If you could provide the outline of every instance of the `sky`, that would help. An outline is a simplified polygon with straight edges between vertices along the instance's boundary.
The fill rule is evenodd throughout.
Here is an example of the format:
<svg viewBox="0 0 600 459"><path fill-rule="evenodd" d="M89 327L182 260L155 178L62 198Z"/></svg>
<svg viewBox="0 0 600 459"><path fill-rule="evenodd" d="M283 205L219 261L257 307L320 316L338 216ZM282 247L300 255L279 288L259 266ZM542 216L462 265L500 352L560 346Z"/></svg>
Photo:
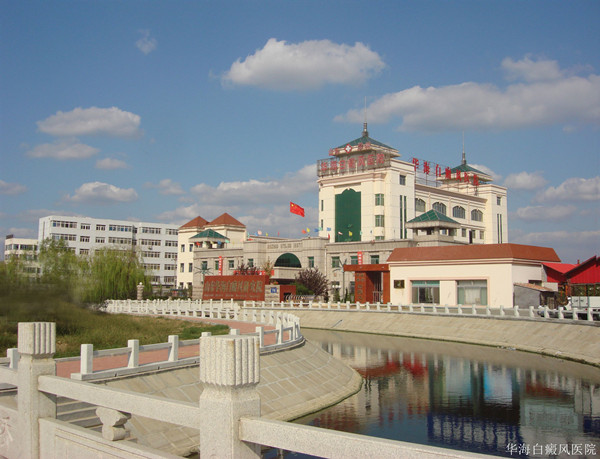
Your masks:
<svg viewBox="0 0 600 459"><path fill-rule="evenodd" d="M182 224L199 215L210 221L226 211L246 225L249 232L303 238L302 229L318 226L317 160L327 158L329 149L360 137L366 109L370 137L396 148L405 162L415 157L452 167L460 164L463 145L468 163L494 176L494 183L508 188L509 242L552 247L565 264L600 255L600 1L509 0L275 1L14 1L0 0L0 234L37 238L38 218L53 214ZM305 218L289 213L290 200L305 208Z"/></svg>

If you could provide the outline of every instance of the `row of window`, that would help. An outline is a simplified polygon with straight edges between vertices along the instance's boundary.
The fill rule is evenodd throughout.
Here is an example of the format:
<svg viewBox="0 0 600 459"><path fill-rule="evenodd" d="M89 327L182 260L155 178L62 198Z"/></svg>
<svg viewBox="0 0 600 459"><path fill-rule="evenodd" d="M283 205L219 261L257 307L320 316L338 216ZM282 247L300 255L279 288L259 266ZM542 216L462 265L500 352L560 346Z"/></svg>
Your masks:
<svg viewBox="0 0 600 459"><path fill-rule="evenodd" d="M342 267L342 262L340 256L332 256L331 261L331 268L338 268ZM370 254L370 264L380 264L380 258L379 254ZM349 264L353 265L357 265L359 262L359 255L350 255L350 262ZM347 260L344 261L347 263Z"/></svg>
<svg viewBox="0 0 600 459"><path fill-rule="evenodd" d="M109 227L109 231L130 232L137 232L137 229L129 225L110 224ZM71 221L63 221L53 220L51 223L53 227L70 228L77 228L77 222ZM162 234L162 229L157 227L142 227L141 232L145 234ZM166 235L178 235L178 229L166 228ZM85 230L91 230L91 223L80 223L80 229ZM106 231L106 224L96 224L95 227L96 231Z"/></svg>
<svg viewBox="0 0 600 459"><path fill-rule="evenodd" d="M465 219L466 217L466 211L464 207L460 206L455 206L452 210L452 215L454 218ZM447 213L447 208L445 204L440 202L436 202L432 204L432 209L444 215L448 214ZM415 202L415 211L420 212L426 212L426 204L424 200L416 197ZM471 211L471 220L476 221L483 221L483 213L480 209L475 209Z"/></svg>
<svg viewBox="0 0 600 459"><path fill-rule="evenodd" d="M461 281L456 281L456 286L457 304L464 305L488 305L487 294L487 280L463 280ZM440 281L412 281L412 303L417 304L440 304Z"/></svg>

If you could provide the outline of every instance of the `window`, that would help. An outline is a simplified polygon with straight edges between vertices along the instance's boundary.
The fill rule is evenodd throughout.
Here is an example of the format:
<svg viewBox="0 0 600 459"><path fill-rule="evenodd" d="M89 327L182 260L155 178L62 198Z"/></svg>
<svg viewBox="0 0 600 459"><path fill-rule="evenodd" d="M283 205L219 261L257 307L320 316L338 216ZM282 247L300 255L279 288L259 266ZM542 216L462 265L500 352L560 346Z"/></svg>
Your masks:
<svg viewBox="0 0 600 459"><path fill-rule="evenodd" d="M161 242L160 240L156 240L142 239L140 242L141 245L154 246L161 246Z"/></svg>
<svg viewBox="0 0 600 459"><path fill-rule="evenodd" d="M321 211L325 210L324 209L324 200L321 200Z"/></svg>
<svg viewBox="0 0 600 459"><path fill-rule="evenodd" d="M189 252L192 252L193 250L193 243L191 244L189 244Z"/></svg>
<svg viewBox="0 0 600 459"><path fill-rule="evenodd" d="M424 200L419 198L416 198L415 201L415 211L420 212L425 212L426 206L426 204Z"/></svg>
<svg viewBox="0 0 600 459"><path fill-rule="evenodd" d="M378 206L383 206L384 204L384 195L380 193L376 194L375 195L375 205Z"/></svg>
<svg viewBox="0 0 600 459"><path fill-rule="evenodd" d="M161 234L161 230L160 228L150 227L142 227L142 233L151 234Z"/></svg>
<svg viewBox="0 0 600 459"><path fill-rule="evenodd" d="M439 281L412 281L412 302L416 304L422 304L420 303L431 304L439 304Z"/></svg>
<svg viewBox="0 0 600 459"><path fill-rule="evenodd" d="M479 238L483 240L484 238L484 232L482 229L479 233L480 238L479 236Z"/></svg>
<svg viewBox="0 0 600 459"><path fill-rule="evenodd" d="M88 236L80 236L80 242L90 242L90 237Z"/></svg>
<svg viewBox="0 0 600 459"><path fill-rule="evenodd" d="M375 226L378 227L384 227L384 215L375 215Z"/></svg>
<svg viewBox="0 0 600 459"><path fill-rule="evenodd" d="M105 238L103 237L96 237L95 242L97 244L101 244L105 243Z"/></svg>
<svg viewBox="0 0 600 459"><path fill-rule="evenodd" d="M487 280L466 280L464 281L457 281L457 303L463 305L487 305Z"/></svg>
<svg viewBox="0 0 600 459"><path fill-rule="evenodd" d="M384 240L384 236L375 236L375 240Z"/></svg>
<svg viewBox="0 0 600 459"><path fill-rule="evenodd" d="M467 232L466 228L462 228L461 231L461 235L462 237L466 237L467 236Z"/></svg>
<svg viewBox="0 0 600 459"><path fill-rule="evenodd" d="M309 256L308 259L308 267L310 268L314 268L315 266L314 258L313 256Z"/></svg>
<svg viewBox="0 0 600 459"><path fill-rule="evenodd" d="M85 230L90 230L91 226L89 223L81 223L80 225L80 229Z"/></svg>
<svg viewBox="0 0 600 459"><path fill-rule="evenodd" d="M235 267L235 261L233 260L228 260L228 268L230 269L234 269Z"/></svg>
<svg viewBox="0 0 600 459"><path fill-rule="evenodd" d="M202 271L207 271L208 269L208 262L205 260L201 262L201 267Z"/></svg>
<svg viewBox="0 0 600 459"><path fill-rule="evenodd" d="M146 251L142 251L142 257L147 258L160 258L160 252ZM175 257L171 257L167 256L169 254L166 254L165 258L176 258L176 255Z"/></svg>
<svg viewBox="0 0 600 459"><path fill-rule="evenodd" d="M402 185L406 185L406 176L404 175L399 175L399 184Z"/></svg>
<svg viewBox="0 0 600 459"><path fill-rule="evenodd" d="M334 257L332 257L332 262L331 266L332 268L336 268L341 266L340 257L338 256Z"/></svg>
<svg viewBox="0 0 600 459"><path fill-rule="evenodd" d="M181 249L180 249L182 253L185 252L185 244L181 244Z"/></svg>
<svg viewBox="0 0 600 459"><path fill-rule="evenodd" d="M77 228L77 224L76 222L68 221L52 221L52 225L53 227L70 228Z"/></svg>
<svg viewBox="0 0 600 459"><path fill-rule="evenodd" d="M132 244L132 240L127 238L109 237L109 241L108 239L109 244L114 244L127 245Z"/></svg>
<svg viewBox="0 0 600 459"><path fill-rule="evenodd" d="M79 253L81 254L79 255L89 255L89 249L80 249Z"/></svg>
<svg viewBox="0 0 600 459"><path fill-rule="evenodd" d="M498 206L502 205L502 198L501 196L497 196L497 205L500 205Z"/></svg>
<svg viewBox="0 0 600 459"><path fill-rule="evenodd" d="M358 255L351 255L350 258L350 264L353 265L357 265L358 263Z"/></svg>
<svg viewBox="0 0 600 459"><path fill-rule="evenodd" d="M455 206L453 209L452 214L454 218L459 218L464 219L466 216L466 212L464 208L460 206Z"/></svg>
<svg viewBox="0 0 600 459"><path fill-rule="evenodd" d="M476 209L475 209L471 211L471 220L475 221L479 221L479 222L483 221L483 214L480 210Z"/></svg>
<svg viewBox="0 0 600 459"><path fill-rule="evenodd" d="M371 255L370 258L370 263L373 264L379 264L380 260L378 253L377 255Z"/></svg>
<svg viewBox="0 0 600 459"><path fill-rule="evenodd" d="M219 270L219 262L217 259L214 264L214 268L216 272L217 271Z"/></svg>
<svg viewBox="0 0 600 459"><path fill-rule="evenodd" d="M77 236L72 234L53 234L52 237L53 240L58 240L75 241L77 240Z"/></svg>
<svg viewBox="0 0 600 459"><path fill-rule="evenodd" d="M191 272L189 273L193 272L193 263L188 263L188 272Z"/></svg>
<svg viewBox="0 0 600 459"><path fill-rule="evenodd" d="M184 271L184 263L180 263L180 272L183 273Z"/></svg>
<svg viewBox="0 0 600 459"><path fill-rule="evenodd" d="M176 235L178 234L178 230L176 229L172 229L168 228L167 230L166 228L166 234L169 235Z"/></svg>
<svg viewBox="0 0 600 459"><path fill-rule="evenodd" d="M96 231L104 231L106 230L106 226L105 225L97 224L96 227Z"/></svg>
<svg viewBox="0 0 600 459"><path fill-rule="evenodd" d="M254 267L254 260L251 258L249 258L248 261L247 265L249 266L247 267Z"/></svg>
<svg viewBox="0 0 600 459"><path fill-rule="evenodd" d="M433 209L441 214L446 215L446 205L440 202L435 202L432 206Z"/></svg>
<svg viewBox="0 0 600 459"><path fill-rule="evenodd" d="M170 247L177 247L177 241L172 240L168 240L166 241L165 242L165 246Z"/></svg>
<svg viewBox="0 0 600 459"><path fill-rule="evenodd" d="M109 225L109 231L127 232L131 232L132 231L132 227L131 226L121 225Z"/></svg>

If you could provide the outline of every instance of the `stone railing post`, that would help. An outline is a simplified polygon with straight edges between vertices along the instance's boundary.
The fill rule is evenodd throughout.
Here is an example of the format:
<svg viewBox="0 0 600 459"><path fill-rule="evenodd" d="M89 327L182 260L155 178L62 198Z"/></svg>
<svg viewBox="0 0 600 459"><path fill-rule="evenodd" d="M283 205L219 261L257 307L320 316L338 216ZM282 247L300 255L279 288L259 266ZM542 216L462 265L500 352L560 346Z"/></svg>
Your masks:
<svg viewBox="0 0 600 459"><path fill-rule="evenodd" d="M177 335L169 335L168 337L168 341L171 345L168 356L168 361L173 362L177 361L178 360L179 352L179 336Z"/></svg>
<svg viewBox="0 0 600 459"><path fill-rule="evenodd" d="M200 457L236 458L260 458L260 445L242 442L239 438L239 421L242 416L260 416L260 398L256 388L260 379L259 344L257 336L239 335L224 335L212 337L201 337L200 342L200 382L205 386L198 403L203 414L200 418Z"/></svg>
<svg viewBox="0 0 600 459"><path fill-rule="evenodd" d="M18 350L20 357L18 368L18 393L17 397L18 403L21 458L38 458L40 454L39 418L56 418L56 396L38 391L38 377L44 375L56 375L55 363L53 356L55 352L56 332L56 324L47 322L18 323Z"/></svg>

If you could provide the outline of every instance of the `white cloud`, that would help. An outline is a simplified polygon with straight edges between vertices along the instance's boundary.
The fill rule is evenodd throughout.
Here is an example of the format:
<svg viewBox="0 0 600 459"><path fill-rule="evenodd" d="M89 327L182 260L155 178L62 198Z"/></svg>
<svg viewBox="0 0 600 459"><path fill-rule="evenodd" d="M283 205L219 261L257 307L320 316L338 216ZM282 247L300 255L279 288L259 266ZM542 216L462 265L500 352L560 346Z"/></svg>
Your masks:
<svg viewBox="0 0 600 459"><path fill-rule="evenodd" d="M91 107L86 109L79 107L67 112L58 111L56 114L37 122L38 128L41 132L55 136L103 135L118 137L133 137L140 134L139 127L141 119L140 116L120 109L116 107L106 108Z"/></svg>
<svg viewBox="0 0 600 459"><path fill-rule="evenodd" d="M56 140L55 142L42 144L35 147L26 153L27 156L35 158L51 158L61 160L73 160L86 159L98 153L100 151L93 147L81 143L76 139L64 139L62 140Z"/></svg>
<svg viewBox="0 0 600 459"><path fill-rule="evenodd" d="M536 74L539 70L534 63L511 61L513 73L519 73L532 81L524 83L514 83L503 90L492 84L469 82L448 86L423 88L418 86L385 95L372 103L368 108L369 122L382 123L398 118L402 120L399 129L405 131L481 130L502 130L561 124L568 125L571 129L576 125L600 125L600 76L591 74L587 77L572 76L566 77L550 72L553 76L551 80L538 81ZM335 117L335 121L362 122L363 110L356 109ZM543 67L553 67L544 63Z"/></svg>
<svg viewBox="0 0 600 459"><path fill-rule="evenodd" d="M104 158L97 161L95 167L98 169L108 170L125 169L129 167L124 161L112 158Z"/></svg>
<svg viewBox="0 0 600 459"><path fill-rule="evenodd" d="M518 209L514 215L518 219L525 221L531 221L535 222L544 221L559 221L571 217L576 212L577 208L571 205L567 206L529 206Z"/></svg>
<svg viewBox="0 0 600 459"><path fill-rule="evenodd" d="M140 51L146 55L155 50L157 46L157 39L150 37L150 30L140 30L141 38L138 39L135 44Z"/></svg>
<svg viewBox="0 0 600 459"><path fill-rule="evenodd" d="M556 187L550 187L534 197L536 202L574 201L600 201L600 175L589 179L581 178L570 178L565 181Z"/></svg>
<svg viewBox="0 0 600 459"><path fill-rule="evenodd" d="M68 195L65 198L66 201L75 203L90 204L108 204L126 202L131 202L137 200L138 196L136 192L133 188L123 189L110 184L99 182L89 182L81 185L72 196Z"/></svg>
<svg viewBox="0 0 600 459"><path fill-rule="evenodd" d="M309 192L317 191L316 170L314 165L308 165L294 173L287 174L284 178L264 181L252 179L245 181L222 182L216 187L202 183L192 187L190 191L197 196L196 200L205 203L219 204L224 206L233 204L237 205L279 202L288 199L293 200L294 196Z"/></svg>
<svg viewBox="0 0 600 459"><path fill-rule="evenodd" d="M470 164L472 167L490 176L494 182L498 182L502 179L502 175L496 173L491 169L488 167L484 165L476 164Z"/></svg>
<svg viewBox="0 0 600 459"><path fill-rule="evenodd" d="M531 60L529 56L527 56L518 62L508 57L503 60L501 65L506 74L507 79L512 80L523 80L528 82L539 81L546 81L557 80L563 77L564 73L560 68L557 61L551 60L541 60L535 61Z"/></svg>
<svg viewBox="0 0 600 459"><path fill-rule="evenodd" d="M504 186L510 189L515 190L533 190L541 188L548 182L542 177L541 172L536 172L530 173L523 171L515 174L511 174L506 178L504 182Z"/></svg>
<svg viewBox="0 0 600 459"><path fill-rule="evenodd" d="M309 227L312 233L317 222L318 210L305 204L315 202L318 189L316 182L316 170L314 165L308 165L293 173L290 173L279 179L224 182L215 187L204 183L193 186L190 192L193 195L182 200L188 201L192 199L193 203L161 214L157 217L164 221L184 223L199 215L206 219L211 220L225 212L227 212L246 225L249 232L254 233L259 229L265 234L298 237L302 236L301 230ZM305 218L289 213L289 201L293 201L305 208Z"/></svg>
<svg viewBox="0 0 600 459"><path fill-rule="evenodd" d="M160 194L167 195L181 195L185 193L180 184L172 181L171 179L162 179L158 184L148 183L144 184L147 188L151 188L158 189Z"/></svg>
<svg viewBox="0 0 600 459"><path fill-rule="evenodd" d="M272 38L267 41L264 47L242 61L238 59L222 77L222 82L280 90L303 90L319 88L326 84L361 84L386 66L380 56L363 43L357 42L352 46L334 43L328 40L312 40L294 44Z"/></svg>
<svg viewBox="0 0 600 459"><path fill-rule="evenodd" d="M10 183L0 179L0 194L5 195L12 195L12 196L21 194L27 192L27 187L23 185L16 183Z"/></svg>

